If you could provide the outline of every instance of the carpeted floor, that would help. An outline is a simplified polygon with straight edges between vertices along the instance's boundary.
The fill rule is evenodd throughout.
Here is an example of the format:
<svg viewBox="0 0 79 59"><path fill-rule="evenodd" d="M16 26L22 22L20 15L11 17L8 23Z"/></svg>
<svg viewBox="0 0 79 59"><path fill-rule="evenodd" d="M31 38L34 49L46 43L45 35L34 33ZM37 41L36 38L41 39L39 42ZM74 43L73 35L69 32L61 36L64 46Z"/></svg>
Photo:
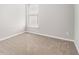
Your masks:
<svg viewBox="0 0 79 59"><path fill-rule="evenodd" d="M78 55L76 48L73 42L66 41L52 38L42 36L29 33L23 33L23 34L10 38L6 40L0 42L0 54L3 55Z"/></svg>

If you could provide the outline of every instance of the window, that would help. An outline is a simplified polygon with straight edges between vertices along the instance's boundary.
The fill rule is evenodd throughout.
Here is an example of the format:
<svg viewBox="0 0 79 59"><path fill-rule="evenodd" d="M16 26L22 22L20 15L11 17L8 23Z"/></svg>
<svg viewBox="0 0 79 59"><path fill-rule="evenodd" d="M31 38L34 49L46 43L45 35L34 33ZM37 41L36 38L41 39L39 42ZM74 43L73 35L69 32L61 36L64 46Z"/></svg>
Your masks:
<svg viewBox="0 0 79 59"><path fill-rule="evenodd" d="M38 28L38 12L39 12L38 8L39 10L38 5L34 4L32 5L28 5L28 13L27 26L29 26L27 27Z"/></svg>

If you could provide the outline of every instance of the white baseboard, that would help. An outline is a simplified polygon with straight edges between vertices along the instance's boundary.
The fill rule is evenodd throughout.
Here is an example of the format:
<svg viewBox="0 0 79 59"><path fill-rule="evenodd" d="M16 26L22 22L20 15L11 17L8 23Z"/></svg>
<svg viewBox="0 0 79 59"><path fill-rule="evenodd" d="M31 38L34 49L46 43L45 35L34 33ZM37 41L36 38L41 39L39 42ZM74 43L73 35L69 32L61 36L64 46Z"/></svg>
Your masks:
<svg viewBox="0 0 79 59"><path fill-rule="evenodd" d="M26 31L18 33L5 37L0 39L0 41L2 41L10 38L21 34L25 32Z"/></svg>
<svg viewBox="0 0 79 59"><path fill-rule="evenodd" d="M74 42L74 40L69 39L56 36L54 36L43 34L33 32L25 31L23 32L18 33L5 37L0 39L0 41L5 40L12 37L19 35L25 32L26 32L38 35L46 36L51 38L62 39L60 40L70 41Z"/></svg>
<svg viewBox="0 0 79 59"><path fill-rule="evenodd" d="M74 43L78 53L79 55L79 49L75 41L74 42Z"/></svg>
<svg viewBox="0 0 79 59"><path fill-rule="evenodd" d="M61 39L62 40L74 42L74 40L69 39L56 36L46 35L48 34L43 34L32 32L27 31L25 32L30 33L38 35L46 36L52 38Z"/></svg>

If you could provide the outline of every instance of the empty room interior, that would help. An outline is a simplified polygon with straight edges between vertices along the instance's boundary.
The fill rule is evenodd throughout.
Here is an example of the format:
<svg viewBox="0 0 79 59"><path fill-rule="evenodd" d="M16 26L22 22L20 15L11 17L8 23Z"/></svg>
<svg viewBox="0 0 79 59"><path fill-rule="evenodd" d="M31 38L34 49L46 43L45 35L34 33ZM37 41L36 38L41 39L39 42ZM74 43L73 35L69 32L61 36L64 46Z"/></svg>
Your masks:
<svg viewBox="0 0 79 59"><path fill-rule="evenodd" d="M78 55L79 53L79 5L77 4L0 4L0 55Z"/></svg>

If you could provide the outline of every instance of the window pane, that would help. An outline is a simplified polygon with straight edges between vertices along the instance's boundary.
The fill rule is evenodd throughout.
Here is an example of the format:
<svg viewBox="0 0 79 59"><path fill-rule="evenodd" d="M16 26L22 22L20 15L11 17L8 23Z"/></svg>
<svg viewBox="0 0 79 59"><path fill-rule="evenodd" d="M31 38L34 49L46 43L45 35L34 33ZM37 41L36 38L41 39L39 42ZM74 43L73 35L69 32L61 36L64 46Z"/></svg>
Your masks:
<svg viewBox="0 0 79 59"><path fill-rule="evenodd" d="M38 27L38 25L37 16L29 16L28 25L28 27Z"/></svg>
<svg viewBox="0 0 79 59"><path fill-rule="evenodd" d="M29 5L29 15L38 15L38 10L39 12L38 7L38 5L34 4L35 5Z"/></svg>

